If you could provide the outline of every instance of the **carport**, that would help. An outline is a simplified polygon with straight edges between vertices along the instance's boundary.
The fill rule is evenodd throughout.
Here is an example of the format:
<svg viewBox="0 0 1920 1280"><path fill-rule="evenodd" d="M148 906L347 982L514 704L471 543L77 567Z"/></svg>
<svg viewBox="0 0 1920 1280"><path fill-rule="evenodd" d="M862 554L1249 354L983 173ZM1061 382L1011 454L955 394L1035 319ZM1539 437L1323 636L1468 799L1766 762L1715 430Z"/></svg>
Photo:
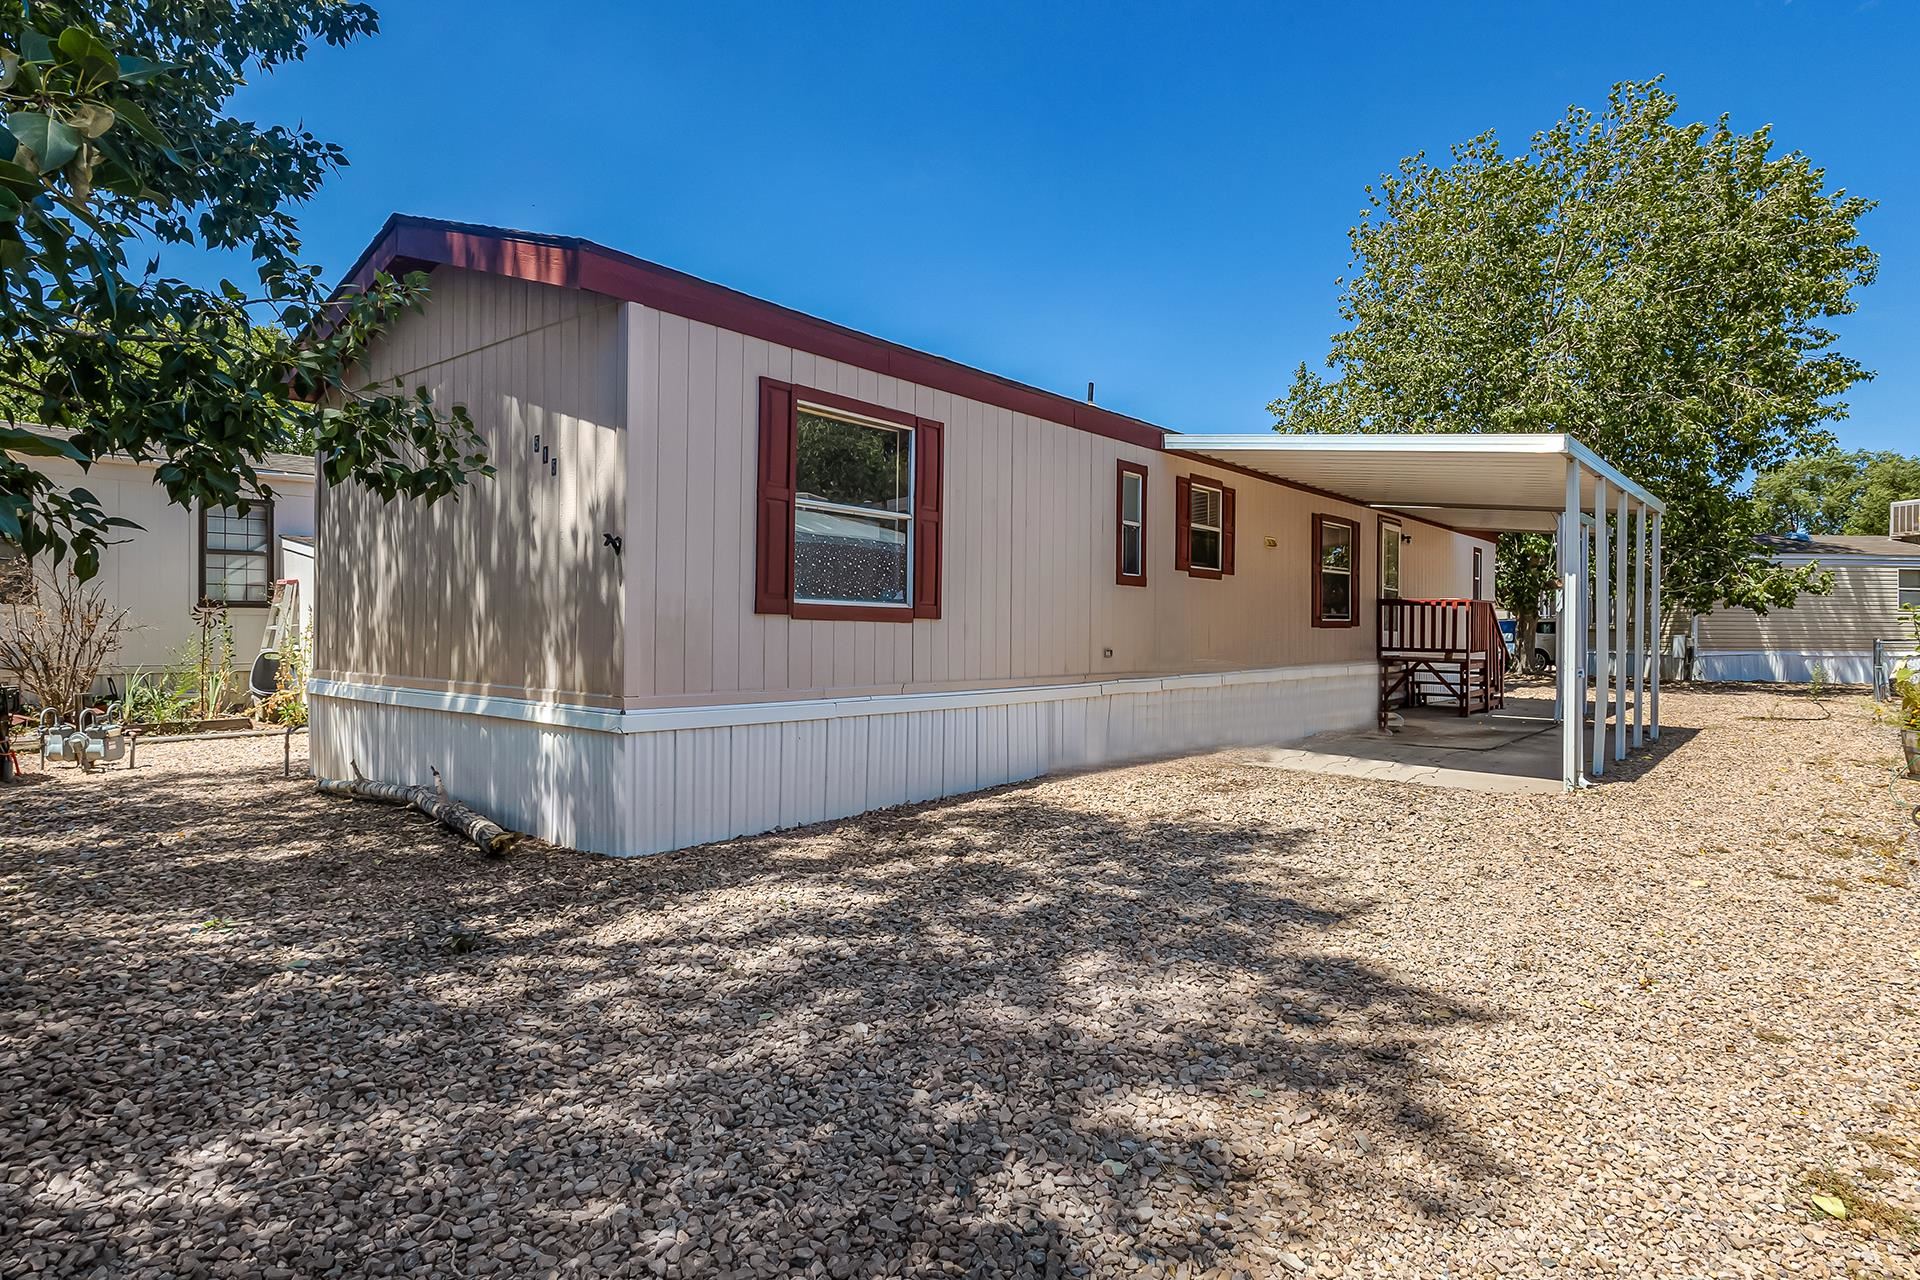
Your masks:
<svg viewBox="0 0 1920 1280"><path fill-rule="evenodd" d="M1661 500L1568 434L1268 435L1168 436L1172 451L1253 472L1390 513L1401 513L1470 533L1543 532L1556 535L1560 588L1553 609L1559 644L1554 716L1561 729L1561 783L1570 790L1604 774L1609 758L1622 761L1629 749L1659 737L1659 665L1656 659L1661 610Z"/></svg>

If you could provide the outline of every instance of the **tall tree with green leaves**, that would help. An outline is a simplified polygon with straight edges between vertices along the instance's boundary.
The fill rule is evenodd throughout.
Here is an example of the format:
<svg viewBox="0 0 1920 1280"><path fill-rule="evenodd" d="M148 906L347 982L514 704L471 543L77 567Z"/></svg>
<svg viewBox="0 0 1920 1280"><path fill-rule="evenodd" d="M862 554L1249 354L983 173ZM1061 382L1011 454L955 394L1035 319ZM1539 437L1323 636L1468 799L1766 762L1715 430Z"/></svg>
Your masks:
<svg viewBox="0 0 1920 1280"><path fill-rule="evenodd" d="M1788 461L1756 476L1752 493L1770 533L1798 530L1817 535L1884 535L1888 529L1890 505L1899 500L1920 499L1920 458L1889 451L1830 451Z"/></svg>
<svg viewBox="0 0 1920 1280"><path fill-rule="evenodd" d="M378 29L370 6L333 0L34 0L0 17L0 407L0 537L90 577L117 526L85 487L64 490L47 476L42 460L61 455L84 466L113 455L154 462L157 480L176 504L239 505L265 489L253 467L261 453L310 443L322 451L329 483L360 483L384 496L435 501L489 470L480 439L462 408L436 406L424 389L356 380L354 372L371 340L424 297L425 277L380 278L350 295L332 299L318 268L303 261L294 209L346 160L339 148L304 131L232 118L225 105L247 78L301 58L315 39L339 46ZM154 246L202 246L251 256L254 279L205 290L163 273ZM53 431L27 431L25 417Z"/></svg>
<svg viewBox="0 0 1920 1280"><path fill-rule="evenodd" d="M1368 190L1368 205L1349 234L1353 259L1324 376L1301 364L1287 393L1271 405L1278 431L1451 432L1569 432L1664 499L1665 599L1695 612L1732 604L1767 610L1824 585L1818 570L1783 570L1758 555L1753 536L1768 530L1761 510L1742 487L1747 476L1832 445L1828 424L1845 414L1844 392L1871 373L1839 351L1828 321L1855 310L1854 290L1871 282L1878 263L1857 229L1871 202L1828 187L1825 173L1800 152L1778 153L1767 128L1740 134L1728 123L1677 123L1677 102L1656 82L1618 84L1600 113L1578 108L1512 155L1490 131L1454 148L1444 165L1414 155ZM1522 595L1503 599L1530 632L1537 601L1529 575Z"/></svg>

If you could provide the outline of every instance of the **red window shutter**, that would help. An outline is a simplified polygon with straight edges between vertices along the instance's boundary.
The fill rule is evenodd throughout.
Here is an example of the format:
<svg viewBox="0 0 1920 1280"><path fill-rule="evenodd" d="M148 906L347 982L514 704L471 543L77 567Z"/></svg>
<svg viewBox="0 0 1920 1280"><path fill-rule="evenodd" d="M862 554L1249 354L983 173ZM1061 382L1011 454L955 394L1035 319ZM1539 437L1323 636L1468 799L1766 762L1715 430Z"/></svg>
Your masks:
<svg viewBox="0 0 1920 1280"><path fill-rule="evenodd" d="M1175 479L1175 500L1176 510L1173 524L1175 536L1174 566L1177 570L1186 571L1190 566L1190 553L1191 477L1180 476Z"/></svg>
<svg viewBox="0 0 1920 1280"><path fill-rule="evenodd" d="M913 617L938 619L941 615L943 481L944 477L943 424L923 418L917 419L914 435L914 542Z"/></svg>
<svg viewBox="0 0 1920 1280"><path fill-rule="evenodd" d="M1235 573L1235 491L1231 488L1223 488L1222 513L1222 544L1221 563L1223 576Z"/></svg>
<svg viewBox="0 0 1920 1280"><path fill-rule="evenodd" d="M791 612L794 550L795 437L793 388L788 384L763 377L760 382L760 409L758 465L758 513L754 612L786 614Z"/></svg>

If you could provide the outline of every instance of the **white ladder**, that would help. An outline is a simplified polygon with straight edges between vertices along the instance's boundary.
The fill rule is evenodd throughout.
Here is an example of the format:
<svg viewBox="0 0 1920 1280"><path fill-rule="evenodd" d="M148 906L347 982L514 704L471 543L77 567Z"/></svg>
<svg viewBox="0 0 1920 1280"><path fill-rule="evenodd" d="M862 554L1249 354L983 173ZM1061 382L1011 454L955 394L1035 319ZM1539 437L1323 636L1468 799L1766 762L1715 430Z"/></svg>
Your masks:
<svg viewBox="0 0 1920 1280"><path fill-rule="evenodd" d="M287 578L275 581L270 597L260 649L261 655L276 654L283 643L288 625L297 625L299 596L298 579Z"/></svg>

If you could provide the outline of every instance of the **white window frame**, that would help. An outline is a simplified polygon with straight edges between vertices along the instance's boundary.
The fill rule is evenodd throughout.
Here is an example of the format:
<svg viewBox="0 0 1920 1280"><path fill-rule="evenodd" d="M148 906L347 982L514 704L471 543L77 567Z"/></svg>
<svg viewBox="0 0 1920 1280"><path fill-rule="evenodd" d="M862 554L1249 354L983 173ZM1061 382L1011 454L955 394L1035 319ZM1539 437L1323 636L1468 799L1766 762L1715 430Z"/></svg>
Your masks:
<svg viewBox="0 0 1920 1280"><path fill-rule="evenodd" d="M1896 568L1896 607L1910 606L1920 608L1920 568ZM1907 585L1910 577L1912 582L1911 586Z"/></svg>
<svg viewBox="0 0 1920 1280"><path fill-rule="evenodd" d="M1380 547L1380 594L1383 599L1399 599L1402 593L1403 565L1403 526L1397 521L1383 519L1378 523L1381 532ZM1392 555L1393 577L1392 583L1388 581L1387 564L1389 551Z"/></svg>
<svg viewBox="0 0 1920 1280"><path fill-rule="evenodd" d="M1187 566L1209 572L1223 572L1225 543L1224 519L1225 515L1225 487L1192 478L1189 482L1187 533ZM1213 525L1205 524L1193 517L1193 495L1202 491L1214 493L1218 506L1220 523ZM1216 560L1210 564L1200 562L1195 556L1193 535L1195 531L1215 533Z"/></svg>
<svg viewBox="0 0 1920 1280"><path fill-rule="evenodd" d="M1145 515L1145 476L1134 470L1122 470L1121 475L1120 521L1122 526L1121 563L1118 567L1119 575L1128 578L1140 578L1145 576L1146 568ZM1129 572L1125 563L1125 549L1127 545L1125 531L1134 530L1138 560L1135 568ZM1137 516L1132 519L1127 519L1126 506L1130 492L1136 506Z"/></svg>
<svg viewBox="0 0 1920 1280"><path fill-rule="evenodd" d="M247 500L248 511L243 514L236 504L205 505L201 507L198 525L199 585L199 603L217 605L230 609L259 609L268 607L272 601L278 568L276 519L277 515L272 498L254 496ZM263 564L265 595L259 599L232 599L216 597L211 592L212 583L207 572L209 558L214 555L255 557ZM256 513L260 514L265 546L258 550L212 549L213 519L247 519Z"/></svg>
<svg viewBox="0 0 1920 1280"><path fill-rule="evenodd" d="M796 397L793 448L797 475L801 444L797 427L799 414L803 412L846 424L890 432L906 438L905 468L907 480L904 511L896 512L811 498L794 491L796 526L798 511L806 510L896 522L905 532L904 556L905 576L904 601L883 601L807 596L798 594L798 538L797 527L793 538L794 560L792 581L795 587L794 602L800 604L907 610L913 607L915 549L913 522L917 460L915 430L903 424L887 422L842 409L828 407Z"/></svg>

